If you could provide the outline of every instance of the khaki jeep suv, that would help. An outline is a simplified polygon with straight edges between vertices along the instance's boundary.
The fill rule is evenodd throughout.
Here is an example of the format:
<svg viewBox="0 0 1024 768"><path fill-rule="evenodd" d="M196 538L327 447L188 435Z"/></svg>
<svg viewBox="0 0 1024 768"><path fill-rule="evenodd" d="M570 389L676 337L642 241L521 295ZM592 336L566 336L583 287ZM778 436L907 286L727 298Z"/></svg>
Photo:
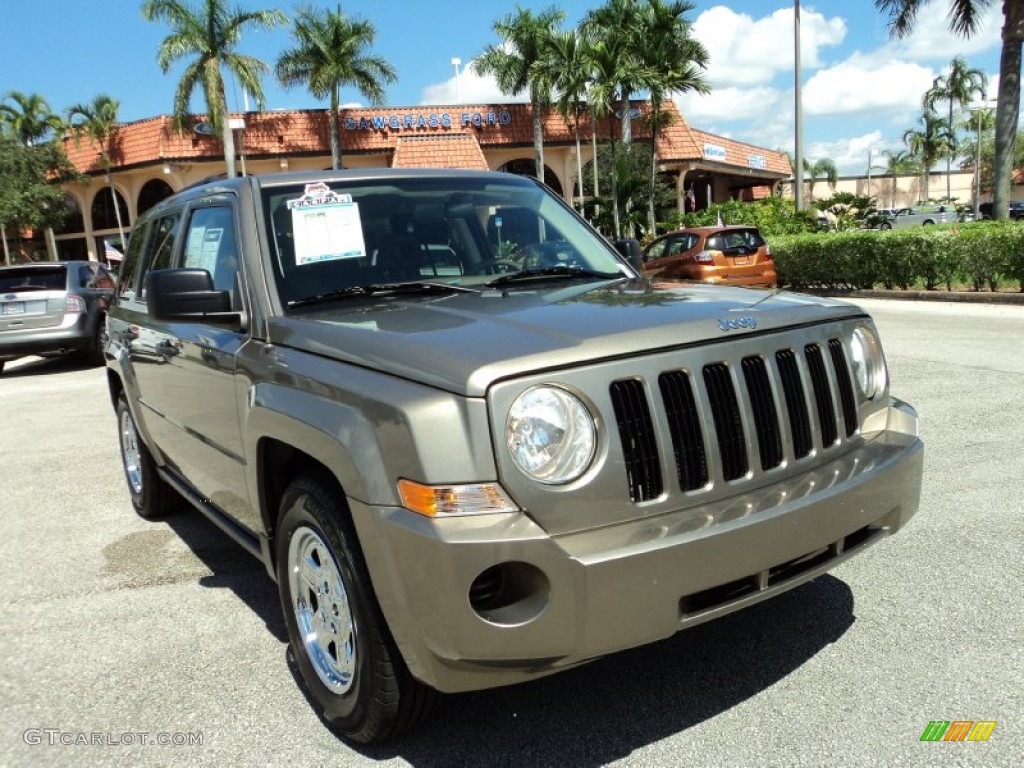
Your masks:
<svg viewBox="0 0 1024 768"><path fill-rule="evenodd" d="M860 308L832 300L713 285L652 285L551 191L530 179L502 173L370 170L237 178L184 191L149 210L133 228L118 295L109 313L108 380L131 502L144 518L165 514L183 497L264 564L278 586L291 644L310 700L332 726L356 742L382 741L418 721L442 693L491 688L537 678L625 648L644 644L761 601L809 581L898 531L918 508L923 457L915 410L890 395L885 358L873 322Z"/></svg>

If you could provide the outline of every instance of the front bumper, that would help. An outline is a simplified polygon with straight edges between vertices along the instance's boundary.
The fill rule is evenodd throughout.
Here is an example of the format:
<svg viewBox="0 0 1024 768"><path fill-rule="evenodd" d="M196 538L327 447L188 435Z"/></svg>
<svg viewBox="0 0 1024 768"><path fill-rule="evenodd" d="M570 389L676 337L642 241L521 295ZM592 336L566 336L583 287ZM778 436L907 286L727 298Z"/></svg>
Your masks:
<svg viewBox="0 0 1024 768"><path fill-rule="evenodd" d="M677 631L771 597L814 578L902 527L918 509L924 449L917 435L917 416L908 405L894 403L889 410L886 428L865 444L819 467L766 488L699 507L553 538L522 513L430 521L403 509L372 507L349 501L378 599L400 650L414 676L441 691L456 692L510 684L545 675L615 651L669 637ZM504 607L494 611L474 610L470 588L479 589L481 574L501 563L514 583Z"/></svg>

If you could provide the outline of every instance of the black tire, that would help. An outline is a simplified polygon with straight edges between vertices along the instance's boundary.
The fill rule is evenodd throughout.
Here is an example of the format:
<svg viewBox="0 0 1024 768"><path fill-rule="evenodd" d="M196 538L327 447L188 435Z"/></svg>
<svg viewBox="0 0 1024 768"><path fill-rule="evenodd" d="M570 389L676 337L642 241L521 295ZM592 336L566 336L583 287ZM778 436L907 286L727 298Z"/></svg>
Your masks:
<svg viewBox="0 0 1024 768"><path fill-rule="evenodd" d="M411 676L391 636L373 590L341 490L329 477L308 474L292 482L283 494L276 537L277 576L281 600L293 654L310 698L322 719L349 740L365 744L382 742L426 718L440 695ZM329 612L324 596L332 597Z"/></svg>
<svg viewBox="0 0 1024 768"><path fill-rule="evenodd" d="M151 455L138 432L134 419L123 392L119 397L116 408L120 451L127 484L133 507L140 516L147 519L155 519L165 516L174 510L180 503L180 496L159 475Z"/></svg>
<svg viewBox="0 0 1024 768"><path fill-rule="evenodd" d="M879 229L883 231L887 231L892 229L892 224L888 222L884 222L879 225Z"/></svg>

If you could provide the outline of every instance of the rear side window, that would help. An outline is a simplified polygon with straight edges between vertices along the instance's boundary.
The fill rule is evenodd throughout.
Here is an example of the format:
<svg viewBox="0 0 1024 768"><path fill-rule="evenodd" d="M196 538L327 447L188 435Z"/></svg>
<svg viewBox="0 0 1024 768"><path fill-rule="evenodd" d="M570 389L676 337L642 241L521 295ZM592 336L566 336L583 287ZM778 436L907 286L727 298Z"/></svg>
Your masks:
<svg viewBox="0 0 1024 768"><path fill-rule="evenodd" d="M119 285L120 289L119 295L128 299L134 299L135 293L135 281L140 263L140 259L150 226L149 221L134 227L131 234L123 263Z"/></svg>
<svg viewBox="0 0 1024 768"><path fill-rule="evenodd" d="M66 267L62 265L51 267L11 268L0 270L0 292L10 292L30 290L66 290Z"/></svg>

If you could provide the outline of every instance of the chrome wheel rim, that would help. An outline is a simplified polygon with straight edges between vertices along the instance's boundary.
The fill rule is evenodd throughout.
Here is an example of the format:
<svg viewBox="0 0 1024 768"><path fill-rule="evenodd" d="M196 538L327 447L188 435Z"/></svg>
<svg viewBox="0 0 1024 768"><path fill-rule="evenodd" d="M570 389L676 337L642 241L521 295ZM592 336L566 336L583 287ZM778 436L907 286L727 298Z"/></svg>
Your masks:
<svg viewBox="0 0 1024 768"><path fill-rule="evenodd" d="M321 682L332 692L342 694L348 691L354 683L357 659L356 650L356 627L345 585L332 553L318 532L302 525L293 535L288 550L288 587L300 639L305 653Z"/></svg>
<svg viewBox="0 0 1024 768"><path fill-rule="evenodd" d="M141 465L141 454L137 431L132 417L129 411L125 410L121 413L120 426L122 456L124 467L129 484L134 494L141 494L143 487Z"/></svg>

